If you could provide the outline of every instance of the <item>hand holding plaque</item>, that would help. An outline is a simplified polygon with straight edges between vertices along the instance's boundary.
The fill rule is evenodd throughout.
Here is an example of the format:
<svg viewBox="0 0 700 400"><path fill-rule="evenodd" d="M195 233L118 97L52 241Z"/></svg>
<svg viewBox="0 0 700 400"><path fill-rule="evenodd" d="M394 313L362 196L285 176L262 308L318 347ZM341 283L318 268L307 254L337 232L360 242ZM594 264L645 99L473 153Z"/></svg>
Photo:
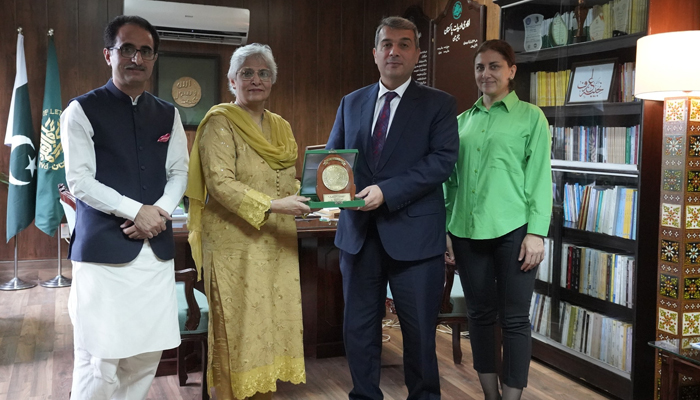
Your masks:
<svg viewBox="0 0 700 400"><path fill-rule="evenodd" d="M317 171L316 193L320 201L325 202L343 203L354 200L355 196L355 186L352 168L348 162L340 156L334 154L330 154L321 161Z"/></svg>

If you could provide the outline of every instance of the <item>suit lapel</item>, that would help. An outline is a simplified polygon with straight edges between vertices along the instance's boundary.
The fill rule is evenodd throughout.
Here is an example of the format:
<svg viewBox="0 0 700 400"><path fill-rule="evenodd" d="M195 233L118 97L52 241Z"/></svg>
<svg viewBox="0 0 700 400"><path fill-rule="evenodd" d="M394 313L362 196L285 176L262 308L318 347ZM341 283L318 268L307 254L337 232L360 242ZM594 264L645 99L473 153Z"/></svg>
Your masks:
<svg viewBox="0 0 700 400"><path fill-rule="evenodd" d="M402 135L418 102L416 101L419 97L419 89L413 79L404 93L392 121L378 165L376 169L380 171L400 141Z"/></svg>
<svg viewBox="0 0 700 400"><path fill-rule="evenodd" d="M362 154L365 154L364 161L373 172L375 168L373 158L372 141L372 125L377 98L379 88L379 84L374 84L368 91L361 109L360 121L359 142L364 146Z"/></svg>

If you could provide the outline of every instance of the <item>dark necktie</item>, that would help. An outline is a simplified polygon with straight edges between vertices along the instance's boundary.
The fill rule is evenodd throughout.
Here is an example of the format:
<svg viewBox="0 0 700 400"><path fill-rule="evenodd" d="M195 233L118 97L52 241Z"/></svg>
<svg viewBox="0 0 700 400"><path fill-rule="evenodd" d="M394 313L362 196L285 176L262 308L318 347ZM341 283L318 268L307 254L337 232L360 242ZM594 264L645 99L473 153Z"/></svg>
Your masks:
<svg viewBox="0 0 700 400"><path fill-rule="evenodd" d="M373 153L375 166L377 166L384 146L389 123L391 110L390 105L392 99L398 95L394 92L387 92L385 95L385 102L378 116L374 129L372 138L373 146Z"/></svg>

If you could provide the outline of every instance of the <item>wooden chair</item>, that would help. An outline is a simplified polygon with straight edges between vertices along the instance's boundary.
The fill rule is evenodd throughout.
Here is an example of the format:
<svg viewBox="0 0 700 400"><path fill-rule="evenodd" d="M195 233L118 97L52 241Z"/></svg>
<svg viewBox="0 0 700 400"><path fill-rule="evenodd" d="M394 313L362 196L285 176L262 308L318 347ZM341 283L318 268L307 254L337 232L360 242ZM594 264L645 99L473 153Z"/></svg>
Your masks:
<svg viewBox="0 0 700 400"><path fill-rule="evenodd" d="M75 213L76 207L75 198L65 185L61 183L58 184L59 198L62 206L64 210L69 229L71 235L75 224Z"/></svg>
<svg viewBox="0 0 700 400"><path fill-rule="evenodd" d="M460 338L461 328L468 325L465 300L460 281L454 286L456 270L456 266L445 264L445 281L442 296L440 311L437 321L437 325L443 324L449 326L452 330L453 358L455 364L461 364L462 356ZM396 314L396 309L389 287L387 287L387 296L386 304L389 308L391 313Z"/></svg>
<svg viewBox="0 0 700 400"><path fill-rule="evenodd" d="M197 274L196 270L191 268L175 271L175 278L177 286L178 310L181 338L182 342L199 342L201 346L202 386L202 400L209 400L207 386L208 328L208 303L206 297L194 287L197 279ZM180 350L181 345L177 350L177 370L180 386L185 386L187 379L186 365L184 354Z"/></svg>
<svg viewBox="0 0 700 400"><path fill-rule="evenodd" d="M176 290L178 301L178 317L182 342L199 342L201 346L202 386L202 400L209 400L206 375L208 350L207 336L208 332L208 303L204 294L194 288L197 277L196 269L189 268L175 271ZM75 198L65 185L59 183L58 188L61 201L64 207L71 234L74 226L76 205ZM176 349L177 370L180 386L186 386L187 376L184 353L179 350L181 346Z"/></svg>
<svg viewBox="0 0 700 400"><path fill-rule="evenodd" d="M468 323L466 309L466 305L460 281L455 284L456 265L445 264L445 283L443 291L441 307L438 316L437 325L441 324L449 326L452 330L453 360L455 364L461 364L462 357L461 344L460 340L461 336L462 327L467 327Z"/></svg>

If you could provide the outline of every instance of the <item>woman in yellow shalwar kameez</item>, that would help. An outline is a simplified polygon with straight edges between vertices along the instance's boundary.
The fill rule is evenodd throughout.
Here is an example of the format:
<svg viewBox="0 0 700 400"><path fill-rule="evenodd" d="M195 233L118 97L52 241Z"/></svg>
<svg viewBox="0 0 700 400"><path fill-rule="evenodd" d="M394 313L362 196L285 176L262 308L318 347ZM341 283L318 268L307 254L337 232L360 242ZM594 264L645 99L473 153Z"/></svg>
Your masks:
<svg viewBox="0 0 700 400"><path fill-rule="evenodd" d="M208 382L220 400L271 399L278 379L296 384L305 382L301 304L295 215L309 212L305 197L295 195L298 187L295 168L297 148L289 123L278 115L264 109L264 104L276 79L277 68L270 49L267 45L252 44L237 49L233 54L228 75L230 88L236 97L235 104L222 104L212 107L198 127L190 161L189 185L186 194L190 198L189 229L193 255L197 264L204 272L205 286L210 308Z"/></svg>

